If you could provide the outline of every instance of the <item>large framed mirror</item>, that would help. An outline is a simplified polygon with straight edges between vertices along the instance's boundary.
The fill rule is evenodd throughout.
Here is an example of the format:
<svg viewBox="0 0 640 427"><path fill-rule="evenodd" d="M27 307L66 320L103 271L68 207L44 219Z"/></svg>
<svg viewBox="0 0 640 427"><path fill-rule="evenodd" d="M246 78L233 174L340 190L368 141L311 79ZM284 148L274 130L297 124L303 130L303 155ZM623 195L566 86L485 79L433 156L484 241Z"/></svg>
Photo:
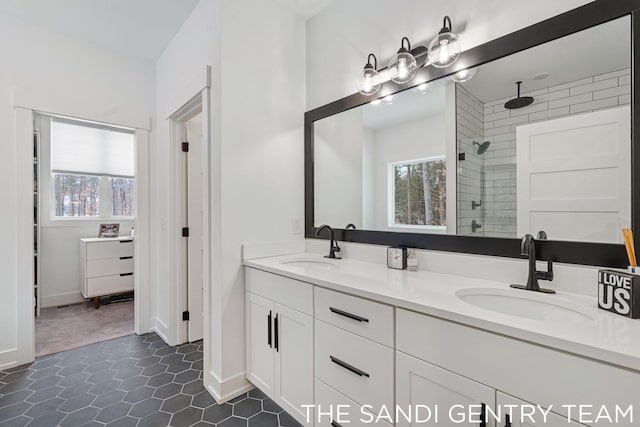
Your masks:
<svg viewBox="0 0 640 427"><path fill-rule="evenodd" d="M539 258L578 264L621 267L627 264L620 228L640 226L639 186L634 186L634 170L640 170L640 154L632 142L638 118L633 105L639 91L634 84L637 73L637 39L640 2L600 0L467 51L451 69L422 68L414 80L403 85L387 81L374 99L356 94L305 114L305 169L306 237L313 238L319 225L328 224L337 230L340 240L499 256L518 257L521 236L544 231L549 239L538 246Z"/></svg>

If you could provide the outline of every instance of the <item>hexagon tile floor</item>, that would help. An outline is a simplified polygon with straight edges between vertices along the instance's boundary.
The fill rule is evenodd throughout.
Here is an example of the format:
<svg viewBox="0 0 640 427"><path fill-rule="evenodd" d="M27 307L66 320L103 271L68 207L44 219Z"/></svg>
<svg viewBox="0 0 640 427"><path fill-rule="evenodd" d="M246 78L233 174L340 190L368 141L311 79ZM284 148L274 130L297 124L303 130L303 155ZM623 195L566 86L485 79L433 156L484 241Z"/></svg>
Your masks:
<svg viewBox="0 0 640 427"><path fill-rule="evenodd" d="M131 335L39 358L33 364L25 365L0 372L0 427L27 426L65 427L70 426L164 427L210 426L229 427L298 427L299 423L257 389L236 398L226 404L218 405L204 388L202 381L202 342L173 347L167 346L158 335L152 333L141 336Z"/></svg>

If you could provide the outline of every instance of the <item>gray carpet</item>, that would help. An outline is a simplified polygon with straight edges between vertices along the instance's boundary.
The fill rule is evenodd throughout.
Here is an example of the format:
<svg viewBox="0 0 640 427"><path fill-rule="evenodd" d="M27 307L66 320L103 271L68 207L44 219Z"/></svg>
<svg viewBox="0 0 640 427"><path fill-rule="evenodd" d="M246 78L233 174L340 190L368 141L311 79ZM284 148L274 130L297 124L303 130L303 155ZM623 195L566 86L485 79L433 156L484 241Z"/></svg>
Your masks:
<svg viewBox="0 0 640 427"><path fill-rule="evenodd" d="M100 306L96 311L91 300L80 304L61 308L54 307L42 308L41 316L36 318L35 326L36 336L36 357L47 355L131 334L134 332L134 308L133 301L114 303Z"/></svg>
<svg viewBox="0 0 640 427"><path fill-rule="evenodd" d="M114 427L177 427L200 426L223 427L301 427L298 423L280 407L256 388L224 404L218 404L204 388L202 378L203 361L202 342L172 347L165 344L158 335L152 333L141 336L131 335L40 358L31 364L0 371L0 427L42 426L47 427L105 426Z"/></svg>

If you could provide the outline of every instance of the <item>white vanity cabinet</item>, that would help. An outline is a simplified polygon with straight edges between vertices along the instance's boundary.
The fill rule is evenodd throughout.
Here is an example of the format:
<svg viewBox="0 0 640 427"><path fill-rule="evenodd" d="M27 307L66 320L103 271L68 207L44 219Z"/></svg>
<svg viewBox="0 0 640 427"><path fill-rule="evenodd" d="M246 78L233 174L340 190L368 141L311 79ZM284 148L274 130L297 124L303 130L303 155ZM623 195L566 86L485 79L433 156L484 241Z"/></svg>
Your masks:
<svg viewBox="0 0 640 427"><path fill-rule="evenodd" d="M117 238L84 238L80 240L81 248L81 292L84 298L94 298L98 307L99 297L109 295L133 291L134 287L134 238L127 236Z"/></svg>
<svg viewBox="0 0 640 427"><path fill-rule="evenodd" d="M273 274L247 268L246 273L246 375L249 380L301 423L306 425L306 409L302 406L314 403L313 364L313 289L311 285Z"/></svg>
<svg viewBox="0 0 640 427"><path fill-rule="evenodd" d="M552 412L543 415L540 410L534 410L535 406L527 402L498 391L496 393L496 402L501 422L503 426L522 427L531 427L543 425L547 427L563 427L568 425L567 418ZM570 426L583 426L585 425L572 421Z"/></svg>

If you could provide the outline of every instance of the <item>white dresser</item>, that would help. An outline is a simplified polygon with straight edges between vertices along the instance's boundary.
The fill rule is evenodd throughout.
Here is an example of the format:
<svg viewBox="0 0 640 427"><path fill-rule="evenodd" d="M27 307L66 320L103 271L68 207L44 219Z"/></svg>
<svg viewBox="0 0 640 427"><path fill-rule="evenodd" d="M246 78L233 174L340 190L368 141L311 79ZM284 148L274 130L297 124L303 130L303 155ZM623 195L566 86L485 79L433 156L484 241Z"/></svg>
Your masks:
<svg viewBox="0 0 640 427"><path fill-rule="evenodd" d="M85 298L94 298L95 308L99 308L99 297L132 291L134 287L134 245L133 238L129 236L114 238L81 238L81 275L82 293Z"/></svg>

